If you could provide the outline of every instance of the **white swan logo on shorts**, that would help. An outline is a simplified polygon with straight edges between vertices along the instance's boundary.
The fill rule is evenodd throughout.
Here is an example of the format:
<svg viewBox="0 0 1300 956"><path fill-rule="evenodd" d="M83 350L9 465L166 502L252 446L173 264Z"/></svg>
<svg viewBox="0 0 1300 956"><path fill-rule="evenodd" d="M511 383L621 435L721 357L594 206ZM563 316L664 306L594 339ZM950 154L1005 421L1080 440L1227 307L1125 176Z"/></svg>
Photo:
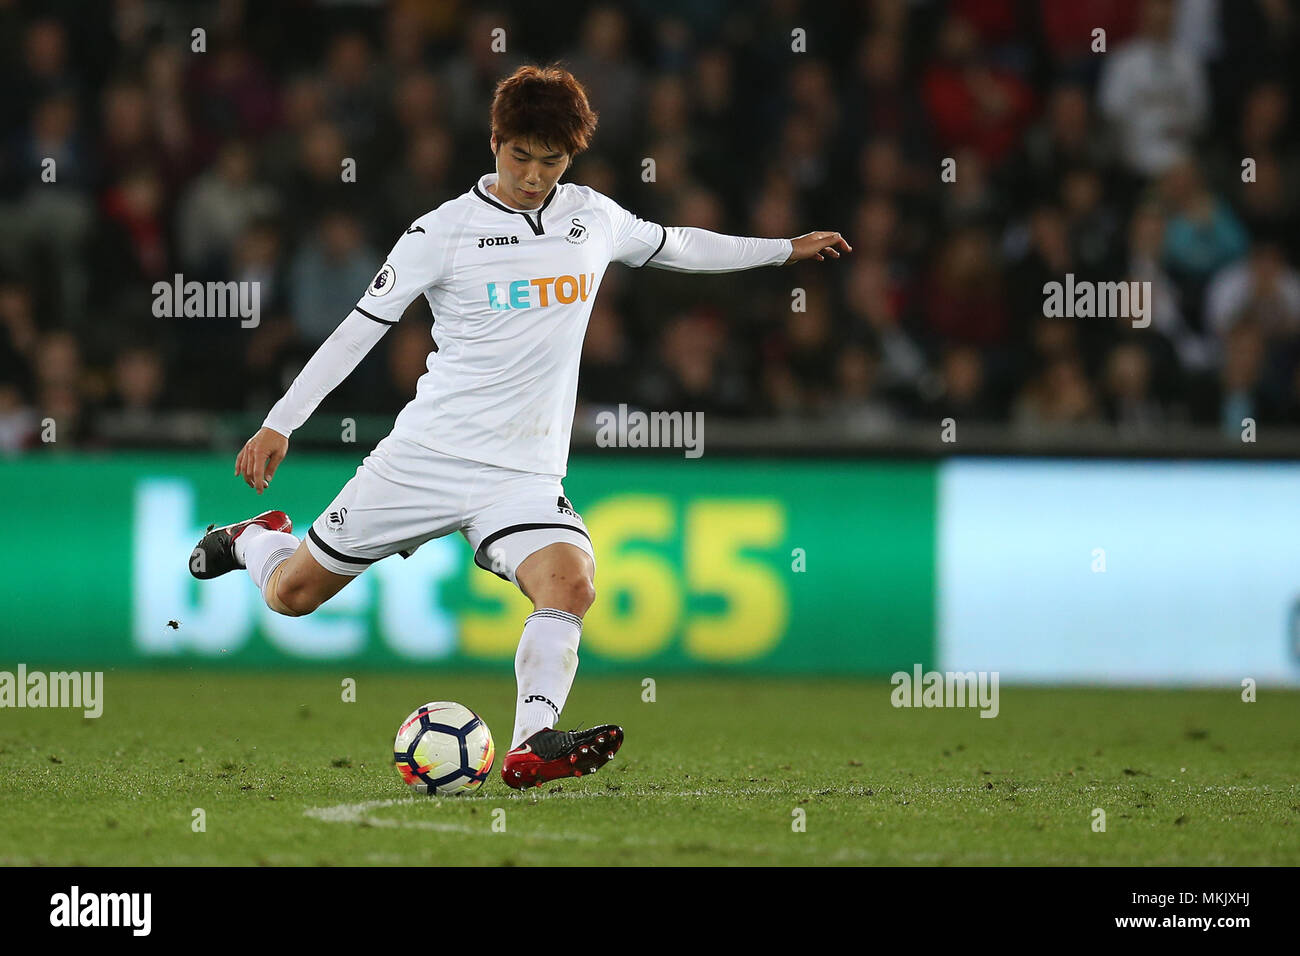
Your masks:
<svg viewBox="0 0 1300 956"><path fill-rule="evenodd" d="M395 269L386 262L367 288L367 294L374 297L379 297L388 293L395 283L396 278Z"/></svg>
<svg viewBox="0 0 1300 956"><path fill-rule="evenodd" d="M327 527L331 530L337 530L343 526L347 513L346 507L340 507L340 508L329 512L326 517L326 521Z"/></svg>

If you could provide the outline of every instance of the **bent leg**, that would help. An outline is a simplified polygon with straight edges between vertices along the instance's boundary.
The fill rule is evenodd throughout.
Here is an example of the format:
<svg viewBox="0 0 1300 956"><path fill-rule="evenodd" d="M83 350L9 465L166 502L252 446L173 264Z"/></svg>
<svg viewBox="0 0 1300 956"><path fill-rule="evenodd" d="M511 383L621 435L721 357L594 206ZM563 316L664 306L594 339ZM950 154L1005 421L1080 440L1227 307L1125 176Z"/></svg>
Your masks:
<svg viewBox="0 0 1300 956"><path fill-rule="evenodd" d="M267 605L276 612L289 616L300 616L309 614L340 591L354 577L329 571L319 564L303 541L294 553L273 570L263 590Z"/></svg>
<svg viewBox="0 0 1300 956"><path fill-rule="evenodd" d="M566 542L555 542L533 553L522 562L516 571L515 576L523 593L533 602L535 609L549 608L563 611L581 618L595 601L594 576L594 563L590 555L577 546Z"/></svg>

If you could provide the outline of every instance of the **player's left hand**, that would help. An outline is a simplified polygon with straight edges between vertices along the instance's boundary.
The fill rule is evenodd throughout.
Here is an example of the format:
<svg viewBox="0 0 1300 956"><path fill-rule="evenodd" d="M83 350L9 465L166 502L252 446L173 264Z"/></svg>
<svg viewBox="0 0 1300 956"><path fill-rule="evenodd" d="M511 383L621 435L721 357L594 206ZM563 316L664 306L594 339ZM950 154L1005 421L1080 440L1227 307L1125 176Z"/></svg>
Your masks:
<svg viewBox="0 0 1300 956"><path fill-rule="evenodd" d="M822 231L815 231L796 238L792 239L792 253L785 264L808 259L822 261L828 256L839 259L841 255L840 250L851 252L851 246L838 232Z"/></svg>

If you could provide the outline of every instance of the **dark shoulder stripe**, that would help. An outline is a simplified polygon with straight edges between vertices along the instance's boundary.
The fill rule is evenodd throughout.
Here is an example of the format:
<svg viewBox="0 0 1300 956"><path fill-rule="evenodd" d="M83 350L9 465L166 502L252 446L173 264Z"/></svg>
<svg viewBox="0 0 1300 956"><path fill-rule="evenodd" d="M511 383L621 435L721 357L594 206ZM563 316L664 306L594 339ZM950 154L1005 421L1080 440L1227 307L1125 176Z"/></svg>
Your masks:
<svg viewBox="0 0 1300 956"><path fill-rule="evenodd" d="M398 324L398 320L389 320L381 318L361 308L354 306L354 311L376 322L386 325L394 325Z"/></svg>
<svg viewBox="0 0 1300 956"><path fill-rule="evenodd" d="M651 260L662 250L666 242L666 228L661 224L662 235L660 244L647 260L645 260L639 268L648 265Z"/></svg>

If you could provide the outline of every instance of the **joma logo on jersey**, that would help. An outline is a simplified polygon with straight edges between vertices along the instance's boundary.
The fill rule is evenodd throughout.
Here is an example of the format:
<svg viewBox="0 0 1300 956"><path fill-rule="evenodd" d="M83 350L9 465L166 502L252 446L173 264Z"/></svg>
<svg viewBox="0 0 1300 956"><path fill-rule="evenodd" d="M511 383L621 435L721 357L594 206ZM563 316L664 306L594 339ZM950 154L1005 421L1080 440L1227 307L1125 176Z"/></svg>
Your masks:
<svg viewBox="0 0 1300 956"><path fill-rule="evenodd" d="M502 283L487 282L487 298L490 308L497 310L521 309L549 306L553 304L569 304L579 300L586 301L594 288L595 273L576 276L569 275L521 280Z"/></svg>
<svg viewBox="0 0 1300 956"><path fill-rule="evenodd" d="M511 236L483 237L479 237L478 242L478 248L484 248L485 246L512 245L520 243L517 235Z"/></svg>

